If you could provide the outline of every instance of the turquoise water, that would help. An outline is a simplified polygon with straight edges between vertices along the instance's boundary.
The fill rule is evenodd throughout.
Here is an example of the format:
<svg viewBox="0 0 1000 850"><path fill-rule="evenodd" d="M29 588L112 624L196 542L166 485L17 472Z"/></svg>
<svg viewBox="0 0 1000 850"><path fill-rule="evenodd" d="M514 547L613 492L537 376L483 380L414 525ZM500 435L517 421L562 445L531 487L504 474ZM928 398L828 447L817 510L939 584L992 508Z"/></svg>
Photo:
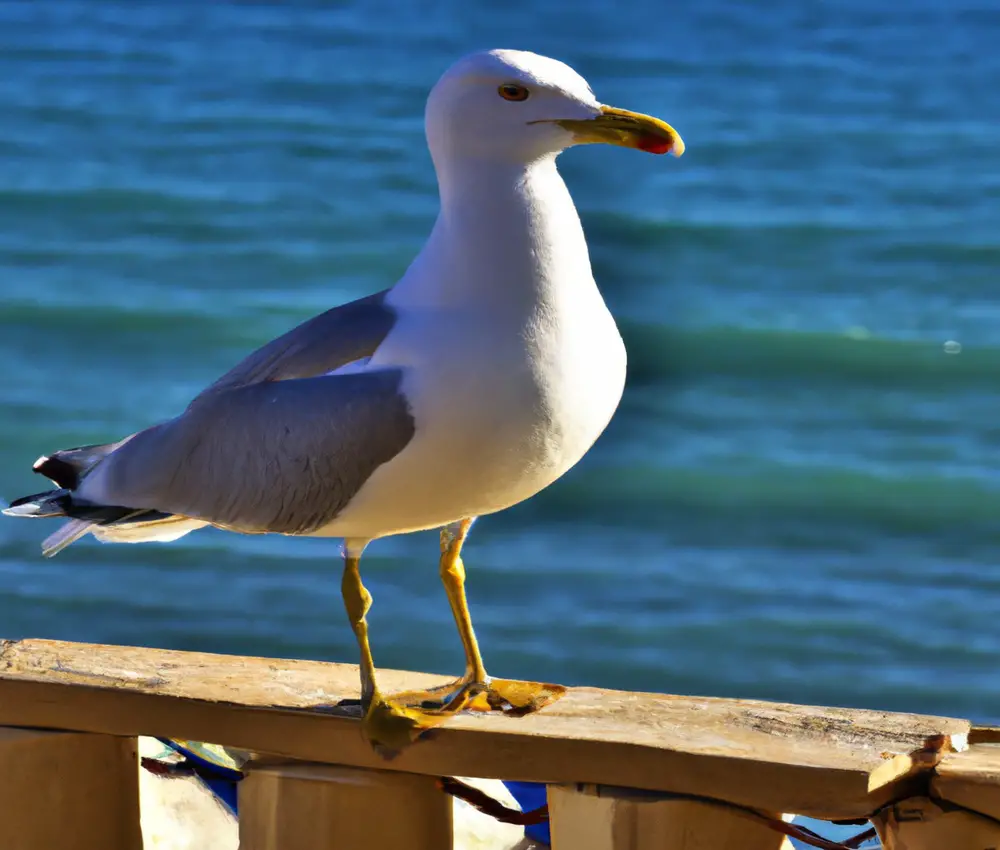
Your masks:
<svg viewBox="0 0 1000 850"><path fill-rule="evenodd" d="M423 97L453 58L479 46L519 46L564 58L586 75L603 101L661 115L684 134L689 152L678 162L605 147L573 150L560 160L590 237L596 273L630 346L630 387L613 425L581 465L535 500L478 523L467 553L474 618L494 674L616 687L944 713L1000 721L1000 426L998 422L1000 240L1000 12L973 2L779 2L629 3L463 4L455 0L426 13L401 4L0 3L0 495L9 499L41 488L29 465L43 451L115 438L177 413L194 393L251 349L319 310L391 284L418 249L436 214L435 183L421 133ZM87 541L46 562L38 549L51 524L0 521L0 634L354 661L356 649L340 605L337 543L199 532L172 544L110 547ZM365 560L378 664L458 673L463 658L437 577L434 534L379 541Z"/></svg>

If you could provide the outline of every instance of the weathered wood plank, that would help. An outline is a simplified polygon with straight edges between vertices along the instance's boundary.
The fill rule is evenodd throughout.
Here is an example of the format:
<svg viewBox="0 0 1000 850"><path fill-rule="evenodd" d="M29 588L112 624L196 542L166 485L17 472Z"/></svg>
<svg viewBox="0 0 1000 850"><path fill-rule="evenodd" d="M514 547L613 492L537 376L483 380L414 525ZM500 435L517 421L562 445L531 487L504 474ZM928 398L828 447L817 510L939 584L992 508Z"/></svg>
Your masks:
<svg viewBox="0 0 1000 850"><path fill-rule="evenodd" d="M419 775L312 764L298 763L254 766L239 786L239 820L240 850L342 850L346 848L406 848L410 850L452 850L452 801L437 788L433 778Z"/></svg>
<svg viewBox="0 0 1000 850"><path fill-rule="evenodd" d="M548 797L553 850L794 850L790 840L744 812L715 804L685 800L637 801L574 786L549 786Z"/></svg>
<svg viewBox="0 0 1000 850"><path fill-rule="evenodd" d="M138 783L138 769L135 739L106 735L0 728L0 846L5 850L142 850Z"/></svg>
<svg viewBox="0 0 1000 850"><path fill-rule="evenodd" d="M465 775L558 783L588 782L715 797L767 811L787 811L831 819L864 816L894 798L893 783L869 790L869 774L889 755L917 750L930 735L967 736L968 721L906 714L576 688L543 712L523 718L459 715L390 763L393 770L434 775ZM312 707L358 697L356 666L31 640L0 645L0 724L41 726L128 735L148 734L208 741L291 758L369 768L387 767L362 740L356 708L323 714ZM380 670L385 689L406 689L444 682L444 678Z"/></svg>
<svg viewBox="0 0 1000 850"><path fill-rule="evenodd" d="M964 753L947 754L938 765L931 783L931 792L934 796L987 815L1000 821L1000 744L977 744Z"/></svg>

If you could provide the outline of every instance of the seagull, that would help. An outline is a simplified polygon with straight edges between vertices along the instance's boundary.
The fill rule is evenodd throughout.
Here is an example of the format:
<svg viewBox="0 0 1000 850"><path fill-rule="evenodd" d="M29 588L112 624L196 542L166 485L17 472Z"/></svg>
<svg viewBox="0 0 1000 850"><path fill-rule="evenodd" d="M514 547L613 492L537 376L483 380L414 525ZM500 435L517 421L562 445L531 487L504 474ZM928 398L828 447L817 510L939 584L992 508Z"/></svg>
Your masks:
<svg viewBox="0 0 1000 850"><path fill-rule="evenodd" d="M48 557L88 534L107 542L166 541L206 526L244 533L343 538L342 597L359 647L363 734L376 751L389 757L461 709L529 714L561 696L561 686L489 678L477 643L466 600L462 548L474 520L520 503L552 484L581 459L608 425L620 401L626 377L626 348L594 280L581 220L556 166L557 155L576 144L605 143L679 157L685 146L672 126L651 116L603 105L577 71L554 59L518 50L489 50L462 57L433 86L424 109L426 136L439 184L440 211L425 245L395 286L317 315L260 348L199 394L180 415L113 443L61 450L39 458L32 467L57 488L19 499L3 512L11 516L69 518L42 546ZM387 695L379 689L365 620L372 601L358 570L363 551L375 538L440 528L440 574L464 649L466 674L446 687Z"/></svg>

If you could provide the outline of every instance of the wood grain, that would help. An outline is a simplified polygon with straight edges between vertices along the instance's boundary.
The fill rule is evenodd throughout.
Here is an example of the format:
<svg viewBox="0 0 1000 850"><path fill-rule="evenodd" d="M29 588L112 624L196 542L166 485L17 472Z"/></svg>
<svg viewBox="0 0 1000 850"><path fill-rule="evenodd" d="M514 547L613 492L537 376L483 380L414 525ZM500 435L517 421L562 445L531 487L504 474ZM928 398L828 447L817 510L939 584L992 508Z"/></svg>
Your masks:
<svg viewBox="0 0 1000 850"><path fill-rule="evenodd" d="M384 850L453 850L452 801L436 787L434 778L419 775L294 762L288 764L253 767L239 785L239 814L240 850L339 850L368 847Z"/></svg>
<svg viewBox="0 0 1000 850"><path fill-rule="evenodd" d="M357 708L320 711L315 706L358 697L358 671L354 665L215 655L140 648L30 640L0 642L0 725L35 726L126 735L161 735L211 742L308 761L436 775L459 775L557 783L597 783L713 797L768 811L785 811L831 819L865 816L897 796L899 790L891 781L869 790L869 775L888 757L921 749L928 736L967 736L971 725L965 720L895 713L761 702L573 688L562 699L537 714L521 718L474 715L457 716L388 764L373 753L361 737ZM380 684L388 690L422 687L447 681L442 677L380 670Z"/></svg>
<svg viewBox="0 0 1000 850"><path fill-rule="evenodd" d="M946 802L936 801L926 797L914 797L885 808L873 820L884 850L996 850L1000 845L1000 825L994 820L962 809L950 807Z"/></svg>
<svg viewBox="0 0 1000 850"><path fill-rule="evenodd" d="M739 809L685 800L637 801L565 786L549 786L548 799L553 850L727 850L795 850L790 840Z"/></svg>
<svg viewBox="0 0 1000 850"><path fill-rule="evenodd" d="M136 743L134 739L103 735L0 728L0 847L5 850L142 850Z"/></svg>
<svg viewBox="0 0 1000 850"><path fill-rule="evenodd" d="M946 755L937 767L931 783L931 791L934 796L986 815L1000 821L1000 744L980 744L972 747L966 752Z"/></svg>

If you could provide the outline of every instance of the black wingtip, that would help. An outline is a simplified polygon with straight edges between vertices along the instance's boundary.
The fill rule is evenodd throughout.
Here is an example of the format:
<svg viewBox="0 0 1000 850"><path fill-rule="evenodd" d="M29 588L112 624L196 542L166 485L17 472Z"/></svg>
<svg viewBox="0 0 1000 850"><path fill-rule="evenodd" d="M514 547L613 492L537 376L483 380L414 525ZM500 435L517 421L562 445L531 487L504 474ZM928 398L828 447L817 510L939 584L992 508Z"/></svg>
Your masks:
<svg viewBox="0 0 1000 850"><path fill-rule="evenodd" d="M65 516L67 501L70 494L68 490L60 489L36 494L20 498L14 501L2 511L5 515L19 517L32 517L39 518Z"/></svg>
<svg viewBox="0 0 1000 850"><path fill-rule="evenodd" d="M78 486L80 481L79 470L69 463L56 457L43 456L38 459L33 466L33 471L46 477L63 489L72 490Z"/></svg>

